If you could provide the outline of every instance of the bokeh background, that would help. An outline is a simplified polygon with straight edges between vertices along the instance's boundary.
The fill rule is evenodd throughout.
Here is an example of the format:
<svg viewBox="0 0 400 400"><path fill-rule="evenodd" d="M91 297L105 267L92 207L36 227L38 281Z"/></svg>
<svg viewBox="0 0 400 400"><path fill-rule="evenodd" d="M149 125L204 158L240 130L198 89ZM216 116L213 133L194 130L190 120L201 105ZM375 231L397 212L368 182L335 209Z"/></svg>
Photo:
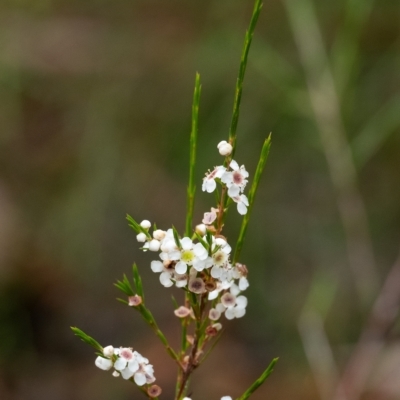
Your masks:
<svg viewBox="0 0 400 400"><path fill-rule="evenodd" d="M78 326L103 344L132 345L152 361L166 400L172 396L176 368L136 313L114 300L119 295L112 284L137 261L143 275L149 305L167 336L176 343L176 322L172 314L171 291L163 288L148 267L153 256L141 253L124 216L128 212L138 220L147 219L166 229L173 224L182 231L184 227L191 103L195 71L202 76L195 218L199 222L213 200L199 190L205 170L222 162L215 145L228 136L235 84L244 34L253 8L252 0L155 1L151 0L1 0L0 11L0 398L4 400L74 399L119 400L142 398L134 386L95 368L93 351L73 336L68 326ZM223 395L239 396L275 355L281 357L277 369L264 387L253 396L257 399L400 400L400 327L397 314L400 295L399 253L400 235L400 11L399 0L266 0L251 49L243 97L236 157L253 174L264 137L273 132L273 143L241 258L250 270L249 308L246 318L230 322L224 339L193 380L194 399L218 399ZM237 238L240 218L232 213L226 233L230 242ZM337 394L340 384L347 388L347 398Z"/></svg>

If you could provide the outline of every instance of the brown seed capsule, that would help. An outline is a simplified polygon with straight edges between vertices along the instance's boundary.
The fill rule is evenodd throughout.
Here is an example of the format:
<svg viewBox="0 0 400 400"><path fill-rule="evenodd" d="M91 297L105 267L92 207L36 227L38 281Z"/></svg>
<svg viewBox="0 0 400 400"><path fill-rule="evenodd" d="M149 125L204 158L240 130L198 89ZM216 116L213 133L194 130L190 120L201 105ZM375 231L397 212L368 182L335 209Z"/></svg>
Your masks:
<svg viewBox="0 0 400 400"><path fill-rule="evenodd" d="M218 332L218 330L212 326L208 326L205 331L206 335L210 337L216 336Z"/></svg>
<svg viewBox="0 0 400 400"><path fill-rule="evenodd" d="M205 287L208 292L214 291L216 289L216 285L215 281L211 280L207 282L206 281Z"/></svg>
<svg viewBox="0 0 400 400"><path fill-rule="evenodd" d="M156 385L151 385L153 386L148 387L147 392L149 396L149 397L154 398L158 397L162 392L162 390L160 386Z"/></svg>
<svg viewBox="0 0 400 400"><path fill-rule="evenodd" d="M182 318L184 318L190 315L190 309L186 308L188 307L181 306L173 312L177 317Z"/></svg>
<svg viewBox="0 0 400 400"><path fill-rule="evenodd" d="M241 276L246 277L248 274L248 270L246 266L246 265L238 263L236 263L235 266L238 271L239 272Z"/></svg>

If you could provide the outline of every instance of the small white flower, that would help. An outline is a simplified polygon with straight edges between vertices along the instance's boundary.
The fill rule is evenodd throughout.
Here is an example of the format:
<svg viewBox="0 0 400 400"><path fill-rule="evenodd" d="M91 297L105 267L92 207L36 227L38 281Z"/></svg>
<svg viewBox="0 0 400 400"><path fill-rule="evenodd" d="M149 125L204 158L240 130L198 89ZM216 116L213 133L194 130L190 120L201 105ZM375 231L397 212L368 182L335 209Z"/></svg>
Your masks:
<svg viewBox="0 0 400 400"><path fill-rule="evenodd" d="M233 399L229 396L224 396L220 399L223 400L231 400Z"/></svg>
<svg viewBox="0 0 400 400"><path fill-rule="evenodd" d="M220 318L221 314L221 312L213 308L211 308L209 312L209 319L215 321L216 321Z"/></svg>
<svg viewBox="0 0 400 400"><path fill-rule="evenodd" d="M112 360L98 356L95 361L95 365L99 368L103 370L110 370L113 364Z"/></svg>
<svg viewBox="0 0 400 400"><path fill-rule="evenodd" d="M227 141L221 141L217 146L218 149L220 154L223 156L226 156L231 154L232 150L232 146L231 144L226 142Z"/></svg>
<svg viewBox="0 0 400 400"><path fill-rule="evenodd" d="M216 188L216 184L215 179L217 178L221 178L224 173L225 173L226 169L222 166L219 166L214 168L214 170L208 173L204 179L203 177L202 191L207 191L208 193L212 193L215 189Z"/></svg>
<svg viewBox="0 0 400 400"><path fill-rule="evenodd" d="M244 189L248 181L247 179L249 175L244 166L239 167L238 163L236 161L232 160L229 166L233 170L225 172L221 178L221 181L227 185L228 189L228 196L232 198L238 196Z"/></svg>
<svg viewBox="0 0 400 400"><path fill-rule="evenodd" d="M205 285L204 281L200 278L196 278L191 280L190 279L188 287L190 291L197 294L201 294L205 292Z"/></svg>
<svg viewBox="0 0 400 400"><path fill-rule="evenodd" d="M149 229L151 226L151 225L150 221L146 220L143 220L140 224L141 227L145 229Z"/></svg>
<svg viewBox="0 0 400 400"><path fill-rule="evenodd" d="M216 212L214 211L210 211L212 212L208 212L204 213L204 217L202 221L204 225L210 225L216 220L217 216Z"/></svg>
<svg viewBox="0 0 400 400"><path fill-rule="evenodd" d="M239 280L239 289L242 291L246 290L249 287L249 283L246 277L241 277Z"/></svg>
<svg viewBox="0 0 400 400"><path fill-rule="evenodd" d="M173 284L171 277L172 277L170 272L166 271L161 273L159 278L161 283L164 287L171 287Z"/></svg>
<svg viewBox="0 0 400 400"><path fill-rule="evenodd" d="M111 374L115 377L119 377L120 375L120 373L116 371L115 371Z"/></svg>
<svg viewBox="0 0 400 400"><path fill-rule="evenodd" d="M136 237L137 241L140 242L146 242L147 237L146 234L145 234L143 232L139 233Z"/></svg>

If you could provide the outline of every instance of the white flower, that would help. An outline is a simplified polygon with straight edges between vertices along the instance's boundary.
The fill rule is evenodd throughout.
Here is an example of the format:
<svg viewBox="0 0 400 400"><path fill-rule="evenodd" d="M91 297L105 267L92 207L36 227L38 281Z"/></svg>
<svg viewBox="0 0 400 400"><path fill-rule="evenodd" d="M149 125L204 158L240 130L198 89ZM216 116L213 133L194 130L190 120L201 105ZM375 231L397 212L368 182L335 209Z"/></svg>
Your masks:
<svg viewBox="0 0 400 400"><path fill-rule="evenodd" d="M140 233L136 236L137 241L140 242L146 242L147 237L145 233L142 232Z"/></svg>
<svg viewBox="0 0 400 400"><path fill-rule="evenodd" d="M202 191L206 191L210 193L214 191L216 187L216 184L215 179L217 178L221 178L224 173L225 173L226 170L224 166L219 166L214 168L214 170L208 173L204 179L203 177Z"/></svg>
<svg viewBox="0 0 400 400"><path fill-rule="evenodd" d="M209 312L209 319L215 321L216 321L220 318L221 314L221 312L213 308L211 308Z"/></svg>
<svg viewBox="0 0 400 400"><path fill-rule="evenodd" d="M95 361L95 365L99 368L103 370L110 370L113 364L112 360L98 356Z"/></svg>
<svg viewBox="0 0 400 400"><path fill-rule="evenodd" d="M234 197L231 198L237 203L237 209L239 213L239 214L244 215L247 213L247 208L249 205L248 199L243 193L242 195Z"/></svg>
<svg viewBox="0 0 400 400"><path fill-rule="evenodd" d="M118 371L120 371L123 378L128 379L138 370L139 366L135 356L131 349L127 348L122 348L119 353L118 358L115 362L113 367ZM125 377L131 374L129 377Z"/></svg>
<svg viewBox="0 0 400 400"><path fill-rule="evenodd" d="M151 226L151 225L150 221L146 220L143 220L140 224L141 227L145 229L149 229Z"/></svg>
<svg viewBox="0 0 400 400"><path fill-rule="evenodd" d="M220 399L223 400L231 400L233 399L229 396L224 396Z"/></svg>
<svg viewBox="0 0 400 400"><path fill-rule="evenodd" d="M247 300L248 299L244 296L238 296L236 299L236 305L233 307L227 309L225 313L225 316L227 319L240 318L244 316L246 312Z"/></svg>
<svg viewBox="0 0 400 400"><path fill-rule="evenodd" d="M229 166L233 171L226 171L221 178L221 181L227 185L228 189L228 196L232 198L238 196L244 189L248 181L247 179L249 175L244 166L239 167L238 163L236 161L232 160Z"/></svg>
<svg viewBox="0 0 400 400"><path fill-rule="evenodd" d="M231 144L226 142L227 141L221 141L217 146L218 149L220 154L223 156L226 156L231 154L232 150L232 146Z"/></svg>
<svg viewBox="0 0 400 400"><path fill-rule="evenodd" d="M204 225L210 225L216 220L217 216L216 212L212 210L213 211L204 213L204 217L202 221Z"/></svg>

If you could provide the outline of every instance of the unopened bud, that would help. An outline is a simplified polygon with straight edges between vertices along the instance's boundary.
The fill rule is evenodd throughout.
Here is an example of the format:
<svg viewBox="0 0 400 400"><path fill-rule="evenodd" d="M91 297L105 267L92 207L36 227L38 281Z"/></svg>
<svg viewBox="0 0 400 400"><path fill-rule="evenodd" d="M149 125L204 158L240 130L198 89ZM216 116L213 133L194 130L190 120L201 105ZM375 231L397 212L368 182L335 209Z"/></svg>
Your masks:
<svg viewBox="0 0 400 400"><path fill-rule="evenodd" d="M160 248L160 242L158 240L154 239L149 242L149 250L152 251L157 252Z"/></svg>
<svg viewBox="0 0 400 400"><path fill-rule="evenodd" d="M233 149L231 144L226 142L227 141L221 141L217 146L220 154L223 156L227 156L231 154L232 150Z"/></svg>
<svg viewBox="0 0 400 400"><path fill-rule="evenodd" d="M145 242L147 237L146 238L146 234L142 232L140 233L136 236L138 242Z"/></svg>
<svg viewBox="0 0 400 400"><path fill-rule="evenodd" d="M204 236L206 233L206 228L205 224L200 224L198 225L197 225L195 229L196 233L202 236Z"/></svg>
<svg viewBox="0 0 400 400"><path fill-rule="evenodd" d="M141 227L145 229L149 229L151 226L151 225L150 221L146 220L143 220L140 224Z"/></svg>
<svg viewBox="0 0 400 400"><path fill-rule="evenodd" d="M153 232L153 235L154 239L159 240L159 241L163 240L166 234L166 232L162 230L158 229Z"/></svg>
<svg viewBox="0 0 400 400"><path fill-rule="evenodd" d="M108 358L113 356L114 354L114 350L113 346L110 345L103 348L103 355Z"/></svg>

